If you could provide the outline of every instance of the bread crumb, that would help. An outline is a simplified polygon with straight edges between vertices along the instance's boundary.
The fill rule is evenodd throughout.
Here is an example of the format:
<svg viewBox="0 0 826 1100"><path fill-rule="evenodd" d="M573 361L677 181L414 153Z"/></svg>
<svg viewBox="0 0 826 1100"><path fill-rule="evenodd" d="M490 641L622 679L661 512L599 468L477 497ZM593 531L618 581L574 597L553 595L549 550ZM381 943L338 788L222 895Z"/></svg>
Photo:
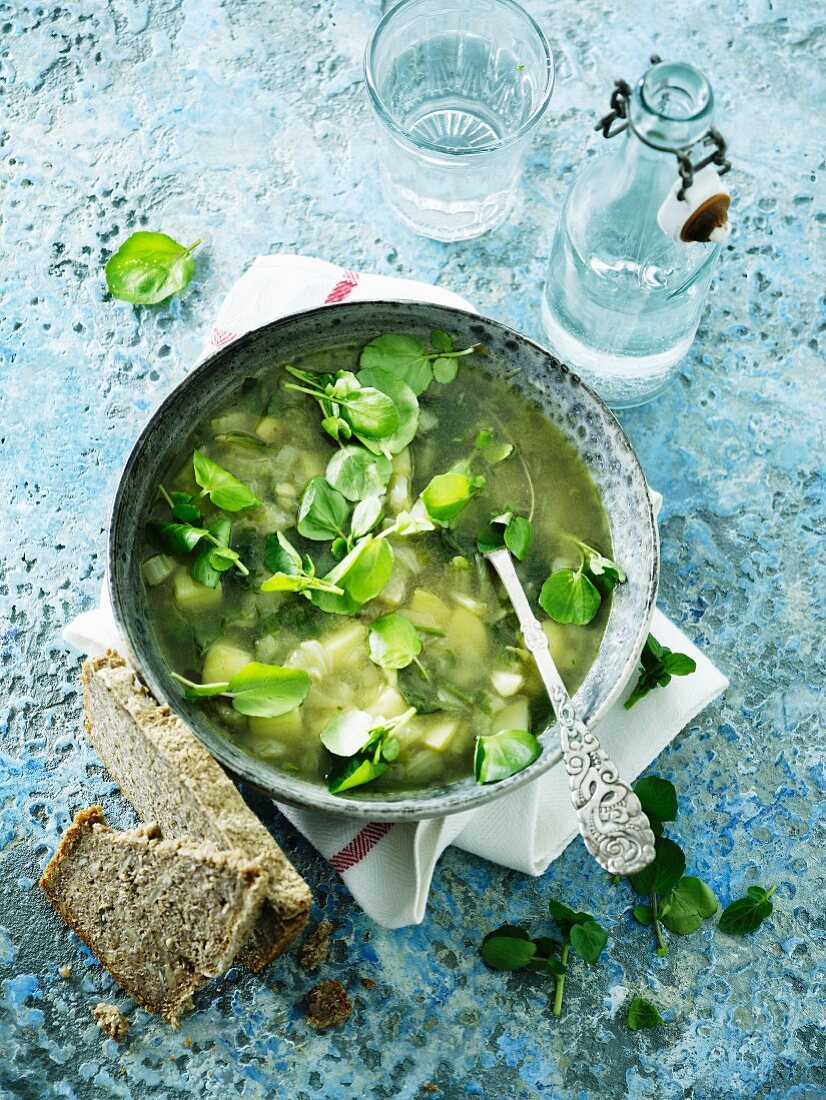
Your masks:
<svg viewBox="0 0 826 1100"><path fill-rule="evenodd" d="M427 1083L422 1086L423 1090L432 1093L439 1091L438 1086L430 1083Z"/></svg>
<svg viewBox="0 0 826 1100"><path fill-rule="evenodd" d="M362 986L368 989L372 989L376 987L376 983L373 979L362 977L361 982Z"/></svg>
<svg viewBox="0 0 826 1100"><path fill-rule="evenodd" d="M116 1006L100 1002L90 1010L100 1029L118 1042L125 1041L130 1025L129 1021Z"/></svg>
<svg viewBox="0 0 826 1100"><path fill-rule="evenodd" d="M338 981L326 980L317 985L308 993L308 1021L315 1028L325 1028L337 1024L349 1017L352 1011L352 1007L343 986Z"/></svg>
<svg viewBox="0 0 826 1100"><path fill-rule="evenodd" d="M183 1045L186 1049L191 1047L193 1043L193 1039L192 1038L188 1038L183 1041Z"/></svg>
<svg viewBox="0 0 826 1100"><path fill-rule="evenodd" d="M300 965L307 971L316 969L328 956L330 943L330 935L332 931L332 923L326 919L322 919L316 927L306 938L299 948L298 955Z"/></svg>
<svg viewBox="0 0 826 1100"><path fill-rule="evenodd" d="M66 980L70 977L72 973L73 967L71 963L68 963L58 967L57 974L64 980Z"/></svg>

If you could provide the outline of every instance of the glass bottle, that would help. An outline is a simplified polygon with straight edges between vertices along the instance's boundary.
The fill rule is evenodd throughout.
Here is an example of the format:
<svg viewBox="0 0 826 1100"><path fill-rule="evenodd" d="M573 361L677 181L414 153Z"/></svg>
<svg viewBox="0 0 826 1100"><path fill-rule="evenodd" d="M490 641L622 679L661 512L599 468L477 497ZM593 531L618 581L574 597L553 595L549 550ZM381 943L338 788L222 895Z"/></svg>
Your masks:
<svg viewBox="0 0 826 1100"><path fill-rule="evenodd" d="M612 151L590 163L575 179L563 208L553 244L543 298L543 319L551 351L571 366L615 409L646 403L668 386L693 340L720 247L716 241L676 241L661 228L657 217L670 194L672 205L683 165L691 169L691 148L711 136L718 142L718 154L703 160L695 169L712 162L728 166L723 157L725 145L713 129L713 92L707 78L696 68L684 63L664 63L652 58L653 65L633 90L617 81L628 97L601 125L607 137L612 118L629 120ZM724 240L728 226L711 235Z"/></svg>

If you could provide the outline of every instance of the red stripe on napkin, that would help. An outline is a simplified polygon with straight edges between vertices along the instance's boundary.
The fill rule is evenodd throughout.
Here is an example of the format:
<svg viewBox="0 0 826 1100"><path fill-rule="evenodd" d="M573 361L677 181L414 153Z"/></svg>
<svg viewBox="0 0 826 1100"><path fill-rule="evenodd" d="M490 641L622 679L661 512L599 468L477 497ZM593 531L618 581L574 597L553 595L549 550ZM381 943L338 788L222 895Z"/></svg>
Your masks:
<svg viewBox="0 0 826 1100"><path fill-rule="evenodd" d="M352 292L359 281L359 277L358 273L345 269L342 279L337 282L324 300L324 304L334 304L345 300Z"/></svg>
<svg viewBox="0 0 826 1100"><path fill-rule="evenodd" d="M393 828L391 823L376 822L367 824L351 841L331 857L329 861L334 870L340 873L347 871L360 862L385 835Z"/></svg>
<svg viewBox="0 0 826 1100"><path fill-rule="evenodd" d="M237 334L226 330L213 329L210 335L209 342L213 347L220 348L231 342L237 338Z"/></svg>

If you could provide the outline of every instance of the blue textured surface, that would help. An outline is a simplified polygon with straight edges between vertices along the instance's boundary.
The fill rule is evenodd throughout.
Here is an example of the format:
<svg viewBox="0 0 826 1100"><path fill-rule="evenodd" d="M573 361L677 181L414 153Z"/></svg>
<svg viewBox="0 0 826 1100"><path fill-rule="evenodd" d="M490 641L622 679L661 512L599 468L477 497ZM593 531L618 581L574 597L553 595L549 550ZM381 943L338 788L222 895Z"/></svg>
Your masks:
<svg viewBox="0 0 826 1100"><path fill-rule="evenodd" d="M0 1097L450 1097L814 1098L826 1095L823 1012L826 990L822 708L824 613L823 360L823 118L824 12L813 0L688 0L680 5L533 0L528 6L550 33L559 67L557 90L528 165L520 207L507 226L473 243L445 246L417 238L396 224L375 195L374 134L360 80L360 51L381 8L358 0L277 3L205 0L0 4L0 294L3 679L0 685ZM102 566L105 516L121 463L143 419L193 362L219 300L254 255L275 250L307 251L356 268L409 275L453 287L491 315L538 337L540 284L558 208L576 165L600 147L589 131L615 76L636 77L651 50L696 62L710 73L720 99L720 127L731 137L736 226L695 344L677 384L656 404L623 416L652 484L664 493L662 605L732 677L731 690L675 740L656 766L680 788L680 836L693 869L727 902L751 882L779 883L774 915L753 938L731 939L707 927L655 960L647 931L631 923L629 889L610 886L575 843L541 880L528 879L452 851L441 861L425 925L397 933L376 929L356 910L336 875L281 824L273 826L338 927L325 977L341 978L354 996L354 1017L334 1032L312 1033L300 1004L310 982L292 959L278 961L260 979L235 970L205 993L176 1033L137 1009L124 1047L102 1037L87 1010L100 999L128 1002L50 909L35 885L40 870L76 809L100 800L117 824L133 819L82 736L76 659L59 642L60 625L96 600ZM593 971L574 963L561 1019L551 1017L541 978L490 974L475 955L481 933L506 919L539 925L552 893L594 912L613 932L608 958ZM141 225L204 243L192 287L165 307L140 309L107 300L101 267L117 242ZM635 992L658 1002L670 1023L654 1032L629 1033L623 1003ZM65 982L55 972L67 961L75 967Z"/></svg>

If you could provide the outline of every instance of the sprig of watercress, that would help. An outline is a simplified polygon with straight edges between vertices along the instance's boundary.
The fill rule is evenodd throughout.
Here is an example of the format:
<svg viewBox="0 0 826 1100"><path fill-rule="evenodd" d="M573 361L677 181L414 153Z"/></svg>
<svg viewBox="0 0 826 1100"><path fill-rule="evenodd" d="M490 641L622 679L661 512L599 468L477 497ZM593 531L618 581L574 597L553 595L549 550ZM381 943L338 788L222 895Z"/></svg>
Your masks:
<svg viewBox="0 0 826 1100"><path fill-rule="evenodd" d="M191 246L183 246L167 235L159 232L137 231L127 238L105 265L105 277L109 292L117 299L136 304L156 304L185 289L194 274L195 262L192 253L201 242L196 240Z"/></svg>

